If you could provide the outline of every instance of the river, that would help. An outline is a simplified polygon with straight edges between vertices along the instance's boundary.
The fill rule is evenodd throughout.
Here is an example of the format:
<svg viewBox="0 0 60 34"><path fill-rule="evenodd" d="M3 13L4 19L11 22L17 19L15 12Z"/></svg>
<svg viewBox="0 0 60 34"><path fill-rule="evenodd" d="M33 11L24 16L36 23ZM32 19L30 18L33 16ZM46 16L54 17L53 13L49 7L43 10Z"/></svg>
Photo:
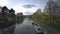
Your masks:
<svg viewBox="0 0 60 34"><path fill-rule="evenodd" d="M31 24L29 19L27 18L25 18L22 23L18 24L15 24L3 29L0 29L0 34L35 34L35 32L32 24Z"/></svg>

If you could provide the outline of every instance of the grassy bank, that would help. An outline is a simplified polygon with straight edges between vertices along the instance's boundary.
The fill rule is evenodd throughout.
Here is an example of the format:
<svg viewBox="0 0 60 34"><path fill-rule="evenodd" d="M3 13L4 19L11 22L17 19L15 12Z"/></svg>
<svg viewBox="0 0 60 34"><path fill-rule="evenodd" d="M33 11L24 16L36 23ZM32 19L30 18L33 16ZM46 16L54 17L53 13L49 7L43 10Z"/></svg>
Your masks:
<svg viewBox="0 0 60 34"><path fill-rule="evenodd" d="M47 21L39 21L39 23L42 23L49 27L50 27L60 32L60 25L55 23L50 23Z"/></svg>
<svg viewBox="0 0 60 34"><path fill-rule="evenodd" d="M51 28L55 29L55 30L60 32L60 25L55 23L51 23L47 21L41 20L34 20L37 21L39 23L41 23Z"/></svg>

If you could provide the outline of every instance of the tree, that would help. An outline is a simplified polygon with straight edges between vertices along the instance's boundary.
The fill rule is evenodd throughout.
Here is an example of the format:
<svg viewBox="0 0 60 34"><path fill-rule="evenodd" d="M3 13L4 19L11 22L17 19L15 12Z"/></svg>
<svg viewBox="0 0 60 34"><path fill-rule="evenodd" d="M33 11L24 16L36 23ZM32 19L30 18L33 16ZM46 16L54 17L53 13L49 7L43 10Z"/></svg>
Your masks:
<svg viewBox="0 0 60 34"><path fill-rule="evenodd" d="M9 10L5 5L4 8L3 6L1 10L2 14L2 18L3 16L2 20L6 22L7 22L7 12L9 12Z"/></svg>
<svg viewBox="0 0 60 34"><path fill-rule="evenodd" d="M41 19L41 16L40 16L42 12L41 9L37 9L37 11L32 15L32 19L38 20Z"/></svg>
<svg viewBox="0 0 60 34"><path fill-rule="evenodd" d="M20 18L24 17L23 16L23 13L21 12L22 13L17 13L17 17Z"/></svg>
<svg viewBox="0 0 60 34"><path fill-rule="evenodd" d="M14 11L12 7L9 13L14 14L15 14L15 9Z"/></svg>
<svg viewBox="0 0 60 34"><path fill-rule="evenodd" d="M5 11L9 9L5 6L3 7L2 8L2 13L3 13L7 12Z"/></svg>
<svg viewBox="0 0 60 34"><path fill-rule="evenodd" d="M50 23L51 22L56 22L56 18L55 20L56 17L56 14L59 14L56 12L60 12L58 11L59 7L54 1L50 0L49 0L44 10L46 14L47 15L48 15Z"/></svg>

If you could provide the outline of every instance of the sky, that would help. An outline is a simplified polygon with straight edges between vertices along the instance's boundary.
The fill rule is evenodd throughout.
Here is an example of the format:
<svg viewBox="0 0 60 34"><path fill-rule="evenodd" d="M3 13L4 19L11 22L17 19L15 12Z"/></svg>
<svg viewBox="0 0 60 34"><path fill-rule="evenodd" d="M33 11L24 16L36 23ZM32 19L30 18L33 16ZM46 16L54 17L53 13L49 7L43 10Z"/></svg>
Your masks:
<svg viewBox="0 0 60 34"><path fill-rule="evenodd" d="M37 11L38 8L39 10L39 8L43 10L47 2L47 0L0 0L0 6L3 6L1 7L6 6L10 9L13 8L14 9L16 14L21 12L25 15L30 15Z"/></svg>

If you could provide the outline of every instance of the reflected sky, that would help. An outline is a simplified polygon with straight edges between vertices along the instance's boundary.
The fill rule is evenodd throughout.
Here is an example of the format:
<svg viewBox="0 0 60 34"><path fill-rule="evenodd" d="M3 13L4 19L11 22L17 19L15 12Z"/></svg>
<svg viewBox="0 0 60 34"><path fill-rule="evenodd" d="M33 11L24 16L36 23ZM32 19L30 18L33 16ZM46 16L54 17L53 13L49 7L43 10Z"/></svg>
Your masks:
<svg viewBox="0 0 60 34"><path fill-rule="evenodd" d="M14 34L35 34L35 32L33 26L30 22L31 21L27 19L29 18L25 18L23 22L21 23L23 24L18 24L20 25L16 24L16 28L15 29Z"/></svg>

